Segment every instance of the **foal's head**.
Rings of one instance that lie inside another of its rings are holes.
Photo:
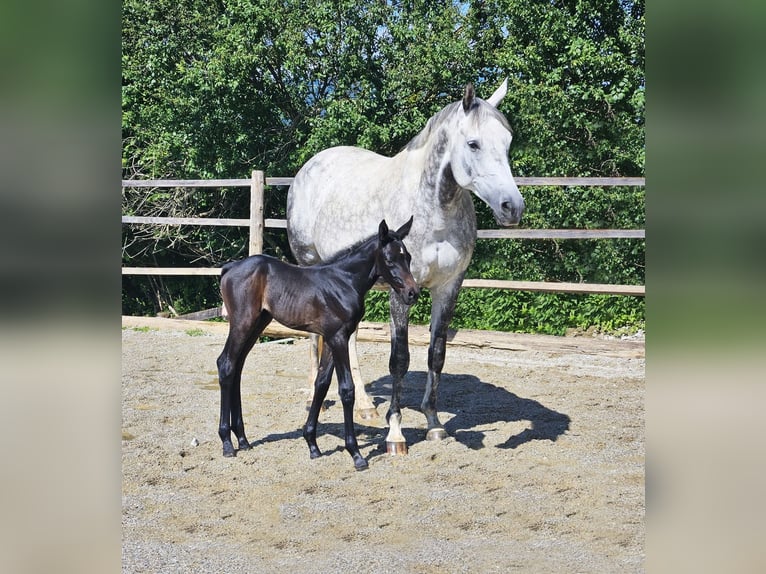
[[[376,253],[376,272],[382,279],[391,286],[405,304],[411,305],[417,300],[419,293],[419,288],[410,271],[411,257],[402,241],[409,232],[413,221],[413,216],[409,221],[395,231],[390,231],[384,219],[380,222],[378,234],[378,247]]]

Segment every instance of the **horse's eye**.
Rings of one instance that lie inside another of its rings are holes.
[[[477,140],[468,140],[467,144],[471,150],[476,151],[480,149],[480,146]]]

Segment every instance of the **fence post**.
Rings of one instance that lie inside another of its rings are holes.
[[[249,255],[261,254],[263,250],[263,237],[264,221],[263,217],[264,203],[264,184],[265,180],[263,171],[253,170],[251,178],[250,201],[250,218],[249,241]]]

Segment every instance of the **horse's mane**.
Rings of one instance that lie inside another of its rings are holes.
[[[443,124],[447,122],[449,117],[458,111],[462,112],[462,100],[448,105],[432,116],[427,122],[423,130],[411,139],[405,147],[405,149],[412,151],[423,147],[430,138]],[[476,98],[470,110],[475,123],[490,118],[496,118],[508,131],[512,133],[511,127],[505,116],[493,106],[480,98]]]

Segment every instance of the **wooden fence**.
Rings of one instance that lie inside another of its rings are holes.
[[[138,224],[232,226],[249,227],[249,255],[262,253],[264,228],[286,228],[286,220],[265,218],[263,211],[265,186],[286,186],[292,183],[293,177],[266,177],[262,171],[253,171],[250,179],[170,180],[122,180],[122,188],[134,187],[168,188],[175,187],[250,187],[250,217],[246,219],[220,218],[189,218],[122,216],[122,224]],[[644,285],[621,285],[582,283],[465,279],[461,287],[573,293],[591,293],[636,296],[645,296]],[[478,239],[510,238],[515,239],[593,239],[622,238],[645,239],[645,229],[593,229],[478,229]],[[645,186],[645,178],[516,177],[518,186]],[[135,267],[122,267],[122,275],[173,275],[177,276],[220,275],[220,268],[179,267],[169,268]]]

